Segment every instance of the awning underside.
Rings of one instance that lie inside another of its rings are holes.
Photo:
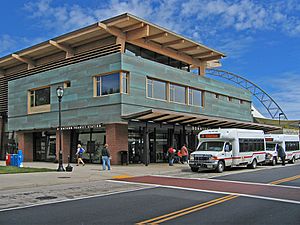
[[[250,129],[263,130],[266,132],[272,131],[281,129],[280,127],[268,125],[249,122],[228,119],[222,118],[212,117],[201,115],[184,113],[176,112],[161,110],[150,109],[145,111],[120,116],[124,119],[129,120],[136,120],[144,122],[150,122],[161,123],[174,124],[187,125],[199,127],[218,128],[233,128]]]

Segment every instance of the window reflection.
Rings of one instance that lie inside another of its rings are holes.
[[[185,104],[186,102],[186,98],[185,87],[173,84],[170,84],[170,101],[174,102],[181,103]]]
[[[97,76],[96,79],[96,96],[103,96],[112,94],[117,93],[128,93],[128,72],[117,72],[119,73],[115,73],[106,75]],[[121,78],[121,83],[120,81]]]
[[[165,100],[167,99],[166,90],[166,82],[156,80],[148,79],[147,82],[147,87],[148,91],[147,96],[153,98],[158,99]]]

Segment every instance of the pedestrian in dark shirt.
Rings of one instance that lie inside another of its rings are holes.
[[[283,148],[278,143],[277,148],[278,149],[276,149],[278,154],[278,158],[279,156],[282,162],[282,165],[285,166],[285,162],[286,154]]]
[[[102,164],[103,170],[106,170],[106,165],[108,169],[109,170],[111,169],[110,164],[111,157],[109,147],[108,149],[108,144],[105,144],[101,151],[102,160]]]

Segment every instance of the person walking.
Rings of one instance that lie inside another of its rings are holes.
[[[168,156],[169,166],[173,166],[174,158],[176,150],[175,150],[171,145],[168,150]]]
[[[102,164],[103,170],[106,170],[106,165],[108,169],[109,170],[111,169],[110,162],[111,157],[109,147],[108,149],[108,144],[105,144],[101,151],[102,160]]]
[[[77,156],[77,166],[79,166],[81,162],[82,163],[84,167],[85,164],[82,159],[83,155],[83,154],[85,151],[79,143],[77,146],[77,151],[75,155]]]
[[[188,150],[186,146],[186,144],[184,144],[181,149],[180,151],[181,153],[182,162],[183,164],[188,162]]]
[[[285,162],[286,154],[283,148],[283,147],[278,144],[277,145],[277,149],[276,149],[278,154],[278,158],[279,156],[282,162],[282,165],[285,166]]]

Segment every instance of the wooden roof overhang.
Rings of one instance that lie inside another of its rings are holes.
[[[112,36],[116,36],[116,44],[121,44],[124,52],[126,42],[148,49],[186,63],[194,67],[202,68],[202,73],[209,61],[212,63],[226,56],[220,52],[198,43],[161,27],[127,13],[110,19],[102,21],[52,39],[0,58],[0,77],[6,75],[6,69],[24,64],[27,64],[28,70],[37,67],[36,62],[39,58],[45,57],[60,52],[64,52],[66,58],[70,58],[76,55],[75,48],[87,42],[100,40],[106,37]]]
[[[185,125],[198,126],[202,127],[215,128],[239,128],[250,129],[263,130],[267,132],[281,129],[280,127],[250,122],[234,120],[230,119],[213,117],[209,116],[193,114],[176,112],[164,110],[151,109],[144,111],[130,114],[126,115],[122,115],[121,118],[127,120],[132,120],[145,121],[159,123],[163,123]]]

